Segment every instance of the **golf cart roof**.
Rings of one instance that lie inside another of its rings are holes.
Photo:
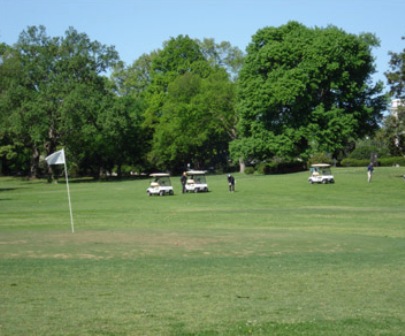
[[[149,175],[152,177],[157,177],[170,176],[170,174],[166,173],[153,173]]]
[[[311,167],[326,168],[331,166],[330,164],[322,163],[318,163],[316,164],[312,164]]]
[[[188,175],[205,175],[206,173],[206,171],[198,170],[190,170],[185,173]]]

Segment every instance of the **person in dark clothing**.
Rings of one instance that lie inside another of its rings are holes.
[[[368,182],[370,183],[371,181],[374,169],[374,166],[372,162],[371,162],[367,168],[368,176]]]
[[[234,192],[235,190],[235,181],[234,177],[230,174],[228,174],[228,179],[227,177],[229,188],[229,192]]]
[[[182,193],[185,193],[186,191],[186,187],[187,177],[186,172],[183,172],[183,174],[180,179],[182,186]]]

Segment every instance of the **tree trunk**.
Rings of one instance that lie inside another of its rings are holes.
[[[48,183],[58,183],[57,177],[55,177],[53,166],[47,165],[48,169],[47,170],[48,174],[47,181],[48,179]],[[54,153],[56,148],[56,145],[51,141],[44,143],[44,147],[46,151],[46,155],[48,156]]]
[[[123,165],[119,164],[117,166],[117,176],[118,178],[122,178],[122,166]]]
[[[239,169],[240,173],[244,173],[246,166],[244,160],[240,158],[239,161]]]
[[[30,178],[36,178],[38,177],[39,163],[39,156],[40,158],[39,152],[37,147],[33,145],[32,148],[31,162],[30,173]]]
[[[107,174],[106,169],[102,166],[99,167],[99,172],[98,179],[101,180],[107,180]]]

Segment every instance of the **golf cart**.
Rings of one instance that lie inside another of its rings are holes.
[[[206,179],[206,171],[205,171],[190,170],[186,172],[187,177],[187,181],[185,187],[186,192],[208,192],[208,185]]]
[[[154,178],[150,185],[146,190],[149,196],[156,195],[158,195],[163,196],[167,194],[170,195],[174,195],[173,187],[170,180],[170,175],[166,173],[154,173],[149,175]]]
[[[312,184],[317,183],[327,184],[328,183],[334,183],[334,177],[331,172],[330,165],[331,164],[320,163],[318,164],[312,164],[310,170],[311,174],[309,178],[308,177],[308,182]]]

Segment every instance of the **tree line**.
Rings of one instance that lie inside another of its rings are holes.
[[[381,82],[373,83],[370,76],[376,71],[372,51],[380,43],[373,34],[352,35],[334,26],[323,28],[309,28],[297,22],[291,22],[279,27],[266,27],[256,32],[245,53],[228,42],[216,43],[214,39],[195,40],[186,35],[179,35],[164,42],[162,48],[143,55],[128,66],[123,63],[114,47],[105,45],[70,27],[62,37],[48,37],[45,26],[32,26],[23,31],[14,45],[0,44],[0,148],[1,170],[3,174],[20,174],[37,177],[47,173],[44,157],[64,146],[67,155],[71,174],[99,176],[115,171],[118,175],[134,172],[161,170],[177,173],[189,166],[200,169],[227,169],[257,162],[306,160],[318,153],[324,153],[335,159],[349,154],[355,141],[374,134],[379,130],[388,99]],[[393,76],[404,64],[396,60],[402,55],[392,53],[391,72],[387,73],[394,97],[403,98],[403,76]],[[394,134],[398,138],[398,124]]]

